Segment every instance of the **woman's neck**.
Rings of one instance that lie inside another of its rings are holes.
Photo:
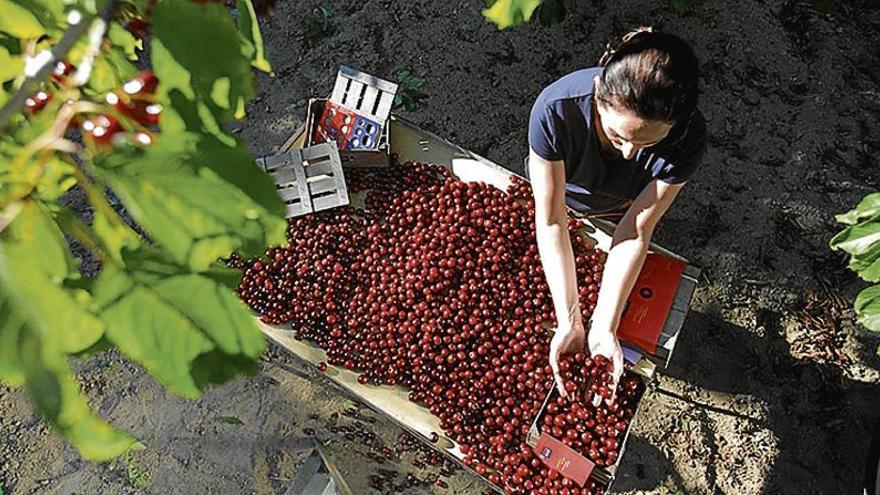
[[[605,133],[603,128],[598,110],[598,105],[599,103],[594,93],[592,97],[592,112],[593,126],[597,135],[600,146],[600,150],[603,156],[610,159],[620,159],[622,158],[619,152],[614,147]]]

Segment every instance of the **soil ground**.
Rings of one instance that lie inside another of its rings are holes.
[[[615,494],[859,494],[869,435],[880,415],[880,339],[854,324],[851,303],[862,284],[845,269],[845,260],[826,246],[837,227],[832,218],[878,187],[880,140],[880,5],[867,0],[834,2],[829,12],[820,12],[811,1],[706,1],[682,13],[655,0],[580,2],[564,22],[548,27],[532,24],[500,33],[480,16],[481,1],[339,0],[324,3],[283,1],[262,25],[275,75],[257,77],[258,95],[240,132],[256,155],[272,154],[304,119],[307,98],[328,95],[340,64],[387,78],[404,68],[426,79],[423,104],[404,115],[421,126],[517,171],[527,150],[526,125],[531,103],[543,87],[570,70],[592,65],[610,38],[643,23],[679,34],[693,43],[705,66],[701,107],[708,120],[711,142],[706,161],[667,214],[654,240],[705,270],[672,363],[646,397],[623,462]],[[308,453],[311,435],[325,442],[358,493],[374,493],[368,477],[388,468],[398,481],[383,493],[479,493],[484,487],[464,471],[449,477],[450,488],[406,486],[405,474],[427,472],[412,466],[410,453],[398,461],[378,463],[357,437],[338,434],[340,424],[365,429],[392,445],[402,430],[366,411],[361,426],[339,413],[349,406],[345,393],[274,348],[265,355],[260,374],[210,391],[201,401],[188,401],[169,395],[139,368],[110,351],[78,366],[95,409],[115,424],[139,438],[147,448],[115,463],[89,464],[51,433],[32,412],[24,393],[0,388],[0,494],[282,493]],[[303,20],[323,4],[330,9],[336,34],[316,41],[304,38]]]

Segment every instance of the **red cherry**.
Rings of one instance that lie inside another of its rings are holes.
[[[84,121],[81,125],[82,130],[85,131],[85,136],[91,140],[100,147],[123,142],[126,138],[123,128],[114,117],[104,114],[99,114]]]
[[[142,71],[139,76],[126,82],[122,88],[125,93],[131,96],[151,95],[154,94],[158,84],[158,79],[152,71],[148,69]]]
[[[66,60],[61,60],[56,62],[56,64],[53,70],[52,79],[57,83],[61,84],[65,84],[68,76],[75,71],[75,67]]]
[[[143,19],[137,18],[128,22],[125,27],[131,34],[137,38],[144,38],[151,34],[151,26],[149,22]]]
[[[31,114],[35,114],[42,110],[51,99],[52,95],[46,91],[40,90],[33,95],[26,98],[25,101],[25,107],[27,112]]]

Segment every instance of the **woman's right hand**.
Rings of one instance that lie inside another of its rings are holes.
[[[567,394],[564,382],[560,373],[559,366],[559,360],[563,353],[576,353],[585,349],[585,330],[582,321],[577,322],[557,327],[550,344],[549,360],[553,373],[555,382],[561,396],[566,398]]]

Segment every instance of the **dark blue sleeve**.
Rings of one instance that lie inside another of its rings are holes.
[[[699,113],[688,131],[689,135],[684,145],[674,157],[666,158],[658,158],[658,162],[655,166],[653,176],[658,179],[670,184],[678,184],[686,182],[693,174],[702,162],[707,148],[708,139],[705,121]]]
[[[563,157],[558,145],[557,132],[559,128],[559,119],[541,96],[539,96],[532,108],[530,116],[528,136],[529,145],[533,151],[541,157],[548,160],[562,160]]]

